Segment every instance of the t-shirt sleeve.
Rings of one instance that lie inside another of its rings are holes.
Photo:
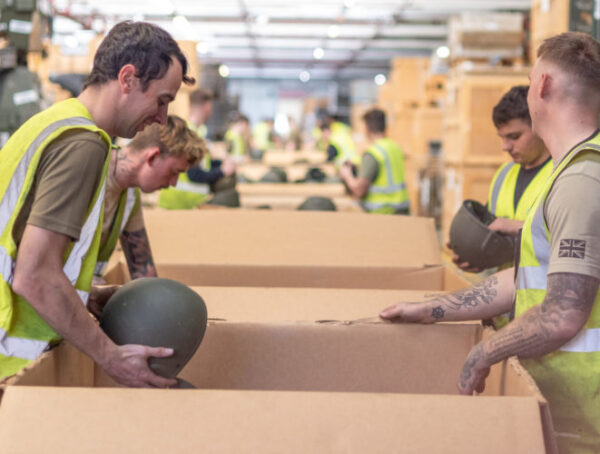
[[[361,164],[359,172],[359,177],[366,179],[372,182],[376,180],[379,170],[379,165],[377,161],[371,154],[372,153],[365,152],[362,157]]]
[[[108,151],[105,143],[98,134],[88,131],[75,131],[66,133],[47,147],[42,156],[36,172],[36,190],[27,223],[57,233],[66,235],[77,241],[90,204],[100,181],[104,164]]]
[[[548,274],[557,273],[575,273],[600,278],[600,204],[600,156],[593,152],[594,156],[581,156],[558,177],[546,200],[544,211],[548,227],[551,233],[550,258]]]

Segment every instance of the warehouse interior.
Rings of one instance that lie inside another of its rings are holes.
[[[10,452],[224,452],[579,453],[600,451],[600,419],[592,386],[600,344],[600,300],[594,242],[588,228],[578,237],[571,222],[554,223],[545,209],[587,152],[600,150],[594,63],[600,32],[600,0],[230,0],[213,2],[184,0],[0,0],[0,276],[0,439]],[[560,313],[587,283],[565,287],[559,310],[550,306],[552,269],[578,274],[584,260],[592,301],[578,312],[578,329],[534,348],[572,314]],[[560,63],[551,52],[558,38],[587,47],[584,57]],[[538,370],[539,364],[580,373],[563,387]],[[82,155],[92,133],[103,150],[102,160]],[[86,216],[70,231],[71,218],[59,219],[71,203]],[[58,180],[65,193],[54,206],[47,200]],[[584,95],[561,86],[562,77],[571,77]],[[573,128],[565,128],[560,106],[569,106]],[[540,331],[525,331],[525,318]],[[538,320],[526,311],[541,310]]]

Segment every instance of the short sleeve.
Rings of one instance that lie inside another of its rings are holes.
[[[359,176],[369,181],[374,182],[379,172],[379,165],[377,161],[371,153],[365,152],[363,155],[359,172]]]
[[[546,200],[544,212],[550,234],[551,242],[550,260],[548,274],[557,273],[575,273],[600,278],[600,209],[600,155],[594,152],[589,152],[580,157],[564,171],[556,180]]]
[[[34,225],[78,240],[87,212],[101,179],[103,168],[108,152],[105,142],[96,132],[76,130],[65,133],[51,144],[44,151],[36,172],[32,207],[26,223]]]

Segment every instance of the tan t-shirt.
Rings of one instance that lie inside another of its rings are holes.
[[[77,129],[67,131],[55,140],[43,151],[37,168],[32,187],[16,220],[13,229],[13,236],[16,243],[20,242],[27,223],[57,233],[66,235],[77,241],[90,204],[100,181],[105,160],[108,152],[106,144],[99,134],[86,130]]]
[[[105,198],[104,216],[101,239],[101,245],[104,245],[108,237],[115,218],[119,200],[123,191],[123,190],[117,183],[114,175],[110,171],[107,177],[107,182]],[[141,230],[144,226],[142,211],[141,206],[133,210],[124,228],[125,231],[132,232]]]
[[[574,160],[557,178],[546,200],[544,208],[544,213],[547,225],[551,233],[551,252],[548,273],[575,273],[600,278],[600,152],[586,151],[580,153]]]

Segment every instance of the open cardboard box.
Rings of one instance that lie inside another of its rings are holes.
[[[306,178],[308,171],[312,168],[319,168],[326,176],[333,176],[337,174],[337,171],[333,163],[321,164],[301,164],[291,164],[283,166],[276,166],[284,169],[286,173],[288,182],[292,182]],[[249,161],[251,162],[241,163],[237,166],[236,174],[242,176],[252,181],[259,181],[273,166],[266,165],[260,162]]]
[[[240,194],[240,200],[241,208],[255,209],[267,206],[271,209],[276,210],[285,210],[289,211],[296,210],[310,196],[296,195],[260,194]],[[334,197],[329,197],[336,207],[336,211],[341,212],[349,212],[362,213],[364,211],[356,200],[348,196],[338,196]]]
[[[112,381],[89,359],[66,343],[47,353],[21,373],[7,381],[0,409],[0,438],[8,452],[134,452],[295,452],[520,453],[556,452],[547,404],[535,386],[515,360],[494,366],[483,397],[456,396],[456,380],[469,349],[485,334],[479,325],[453,324],[427,326],[356,323],[237,323],[212,321],[196,354],[179,376],[195,384],[199,390],[136,390],[112,387]]]
[[[308,197],[312,196],[335,197],[344,196],[346,192],[343,184],[335,183],[308,183],[294,184],[272,183],[237,183],[236,188],[241,195],[269,195],[292,196],[301,196]]]
[[[238,286],[405,289],[453,290],[461,279],[452,271],[442,265],[433,219],[403,216],[387,216],[362,213],[232,210],[156,211],[145,212],[145,221],[152,248],[155,263],[160,276],[175,279],[192,286]],[[463,280],[458,288],[467,286],[468,282]]]

